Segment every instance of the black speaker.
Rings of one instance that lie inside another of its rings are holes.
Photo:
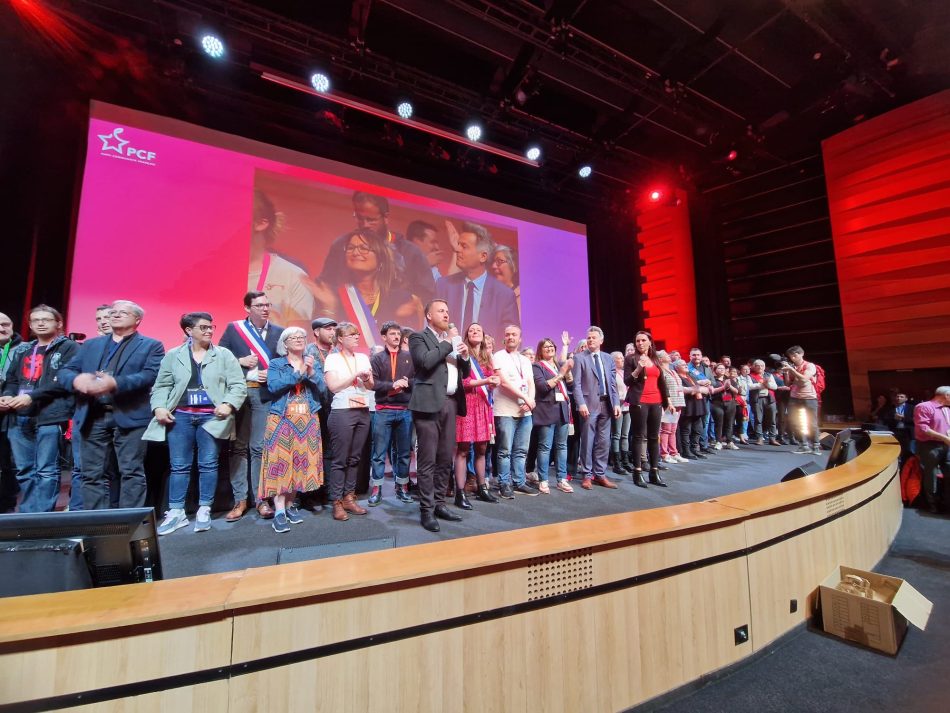
[[[831,450],[836,438],[835,434],[831,434],[826,432],[821,432],[819,441],[821,446],[823,450]]]
[[[780,482],[785,482],[803,477],[823,471],[824,467],[814,461],[810,461],[791,470],[782,478]]]

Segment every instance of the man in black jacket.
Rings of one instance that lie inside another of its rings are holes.
[[[417,460],[420,501],[421,525],[432,533],[440,530],[437,518],[458,522],[462,518],[449,511],[444,503],[456,447],[456,416],[466,416],[466,403],[462,380],[470,373],[469,349],[453,326],[450,331],[448,303],[436,298],[426,305],[425,312],[427,327],[409,336],[409,348],[415,372],[415,378],[409,404],[418,438]]]
[[[15,413],[14,421],[9,431],[9,437],[17,470],[17,478],[22,494],[20,512],[52,512],[55,508],[60,489],[59,455],[62,438],[75,407],[74,399],[61,380],[60,371],[78,351],[78,345],[62,335],[63,319],[58,311],[46,305],[39,305],[30,311],[30,327],[37,339],[16,349],[16,356],[10,367],[0,400],[0,406]]]
[[[19,489],[8,436],[8,430],[13,416],[9,411],[0,409],[0,513],[13,512],[16,508]],[[4,385],[18,345],[22,342],[21,336],[14,331],[12,321],[6,314],[0,312],[0,395]]]
[[[373,374],[375,394],[375,410],[372,421],[372,436],[373,440],[371,490],[367,505],[376,506],[381,501],[385,472],[385,461],[387,453],[391,453],[391,461],[395,482],[396,497],[403,503],[411,503],[412,499],[408,493],[412,422],[411,414],[408,409],[414,372],[410,354],[401,350],[402,333],[399,323],[388,321],[379,329],[385,343],[384,349],[371,357],[370,362]],[[394,444],[394,450],[390,450],[390,443]]]

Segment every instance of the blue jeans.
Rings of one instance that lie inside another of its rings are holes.
[[[372,418],[372,437],[373,441],[371,483],[371,487],[381,487],[385,477],[385,460],[391,441],[394,446],[390,456],[396,483],[401,485],[409,482],[409,466],[411,451],[412,415],[408,409],[382,409],[374,412]]]
[[[59,452],[63,431],[60,424],[45,425],[37,426],[34,417],[17,416],[15,424],[9,431],[9,438],[17,473],[17,479],[22,495],[19,512],[50,512],[54,511],[60,488]]]
[[[496,432],[495,445],[497,463],[496,475],[501,483],[511,483],[515,486],[522,485],[526,482],[526,461],[532,427],[532,419],[530,415],[525,415],[517,418],[508,416],[495,416],[495,422]]]
[[[78,427],[72,431],[71,446],[73,461],[73,467],[70,480],[70,498],[68,506],[70,511],[79,511],[83,510],[82,486],[83,482],[81,464],[81,438]]]
[[[567,479],[567,443],[569,424],[555,424],[537,427],[537,473],[540,482],[548,482],[548,471],[552,446],[555,452],[556,476],[558,481]]]
[[[189,414],[176,411],[174,424],[166,428],[166,436],[170,455],[169,509],[184,509],[186,496],[196,449],[199,475],[199,506],[211,506],[214,497],[218,472],[218,464],[221,442],[205,430],[201,425],[215,418],[213,414]]]

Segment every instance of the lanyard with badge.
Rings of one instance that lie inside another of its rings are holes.
[[[347,357],[341,350],[340,354],[353,378],[352,387],[358,390],[362,391],[363,387],[356,374],[357,358],[358,357],[354,356],[352,367]],[[361,393],[348,395],[348,408],[368,408],[366,396]]]
[[[186,395],[187,405],[194,407],[210,407],[215,405],[208,395],[203,383],[203,364],[199,363],[195,363],[193,353],[192,360],[197,372],[197,376],[198,386],[194,388],[186,388]]]

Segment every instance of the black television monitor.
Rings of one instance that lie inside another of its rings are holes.
[[[151,507],[42,513],[0,514],[0,596],[8,596],[152,581],[163,578],[154,511]]]
[[[844,464],[853,458],[855,454],[854,444],[852,441],[852,429],[845,428],[837,433],[829,455],[826,466],[826,470],[834,468]]]

